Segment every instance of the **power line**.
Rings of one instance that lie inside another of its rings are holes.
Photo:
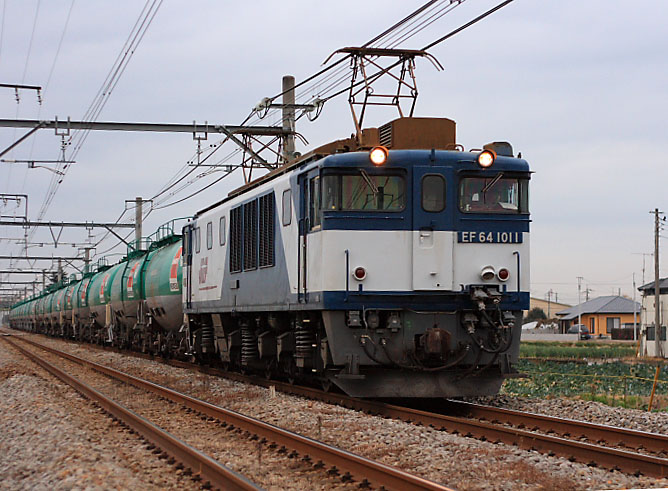
[[[401,26],[414,26],[416,22],[422,22],[410,30],[406,39],[419,32],[466,0],[450,0],[446,6],[430,13],[429,9],[437,5],[442,0],[430,0],[395,24],[378,35],[366,42],[363,46],[368,46],[387,37],[397,30],[407,28]],[[296,98],[301,100],[303,96],[309,96],[309,92],[320,84],[328,82],[335,79],[318,92],[323,94],[345,82],[350,76],[345,72],[346,67],[341,64],[352,56],[348,54],[296,84],[291,90],[295,90],[310,82],[313,82],[310,87],[305,88]],[[154,199],[173,188],[196,170],[197,165],[187,171],[187,165],[177,172],[177,176],[185,171],[181,178],[174,177],[155,195]],[[232,172],[228,172],[219,178],[187,196],[162,206],[157,206],[158,209],[165,208],[184,201],[209,188]],[[183,190],[196,181],[208,174],[204,174],[189,181],[184,186],[169,194],[172,196]],[[211,157],[226,140],[222,140],[207,157]],[[287,92],[283,91],[267,100],[273,101]],[[323,80],[315,81],[321,76],[338,66],[337,69],[325,76]],[[278,109],[267,113],[264,117],[271,117],[278,113]],[[420,20],[420,14],[431,21],[426,24]],[[253,115],[258,116],[252,111],[247,120]]]
[[[163,0],[147,0],[125,43],[93,101],[84,115],[84,120],[95,121],[101,112],[133,56],[161,6]],[[62,168],[57,169],[64,174],[58,178],[52,178],[47,194],[38,214],[38,220],[42,219],[51,204],[68,168],[66,163]],[[85,130],[76,134],[76,141],[73,136],[69,138],[69,144],[74,144],[69,160],[74,160],[87,138],[89,131]]]
[[[22,77],[21,82],[24,83],[27,72],[29,61],[31,54],[36,27],[38,19],[39,12],[41,4],[41,0],[38,0],[36,8],[34,20],[32,28],[26,60]]]

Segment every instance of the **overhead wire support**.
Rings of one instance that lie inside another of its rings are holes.
[[[30,128],[34,131],[41,129],[60,129],[67,128],[73,130],[127,131],[168,132],[191,133],[206,133],[233,134],[265,136],[282,136],[287,133],[283,128],[272,126],[243,126],[200,124],[149,123],[133,122],[106,122],[84,121],[60,121],[56,118],[55,120],[47,120],[43,121],[35,120],[7,119],[0,119],[0,127]]]
[[[94,228],[104,228],[108,229],[113,228],[134,228],[135,224],[117,223],[82,222],[65,222],[43,221],[32,221],[28,220],[16,221],[0,220],[0,226],[12,226],[35,227],[74,227],[85,228],[89,229]]]
[[[0,270],[0,274],[42,274],[44,273],[49,274],[57,272],[58,271],[44,270]]]
[[[6,259],[14,260],[26,260],[30,261],[45,260],[54,261],[52,260],[73,261],[85,261],[85,258],[81,257],[54,256],[22,256],[4,255],[0,255],[0,260],[8,260]]]
[[[15,96],[17,103],[20,102],[19,90],[36,90],[38,104],[42,105],[42,87],[38,86],[21,84],[14,84],[0,83],[0,88],[12,88],[15,92]]]

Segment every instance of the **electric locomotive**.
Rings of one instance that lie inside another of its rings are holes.
[[[503,379],[514,375],[518,355],[522,311],[529,307],[529,234],[528,185],[531,174],[526,160],[514,157],[511,145],[501,141],[467,153],[455,141],[455,122],[448,119],[400,118],[378,128],[365,129],[359,136],[325,145],[233,192],[223,200],[197,213],[183,231],[183,300],[185,329],[199,358],[219,358],[227,367],[274,376],[320,381],[326,388],[333,384],[354,397],[447,397],[497,394]]]

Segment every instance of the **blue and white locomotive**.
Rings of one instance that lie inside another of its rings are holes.
[[[321,381],[326,386],[333,384],[354,397],[452,397],[496,394],[505,377],[513,376],[519,348],[521,314],[529,306],[529,234],[528,187],[530,172],[527,161],[514,157],[509,143],[493,143],[480,151],[464,152],[455,140],[455,123],[448,119],[400,118],[379,128],[365,129],[360,137],[330,143],[231,193],[227,198],[197,213],[184,231],[183,301],[186,326],[199,356],[220,358],[227,367],[274,376]]]

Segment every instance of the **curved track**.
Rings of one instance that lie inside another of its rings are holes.
[[[220,489],[241,490],[254,490],[261,489],[249,480],[229,469],[207,455],[190,446],[149,421],[124,407],[88,385],[53,365],[47,362],[14,341],[4,337],[6,341],[28,358],[59,379],[71,386],[84,396],[97,404],[112,416],[118,419],[162,451],[171,456],[212,486]]]
[[[559,455],[570,460],[632,474],[659,477],[668,477],[668,461],[665,457],[668,446],[668,436],[657,434],[573,420],[455,401],[440,401],[443,405],[435,410],[432,402],[428,411],[376,401],[356,399],[344,395],[278,381],[261,378],[175,360],[161,359],[163,363],[184,368],[195,369],[201,372],[266,387],[273,386],[280,391],[387,417],[441,429],[453,433],[485,440],[505,443],[551,455]],[[152,356],[129,352],[134,356],[152,359]],[[634,449],[643,449],[645,453],[629,450]],[[653,451],[657,455],[647,455]]]
[[[322,462],[363,483],[388,489],[405,490],[449,490],[447,487],[405,472],[399,469],[356,455],[336,447],[323,443],[230,410],[225,409],[125,373],[34,342],[22,337],[22,341],[68,360],[91,368],[103,374],[153,393],[159,396],[228,425],[247,431],[258,439],[292,451],[308,458],[315,462]]]

